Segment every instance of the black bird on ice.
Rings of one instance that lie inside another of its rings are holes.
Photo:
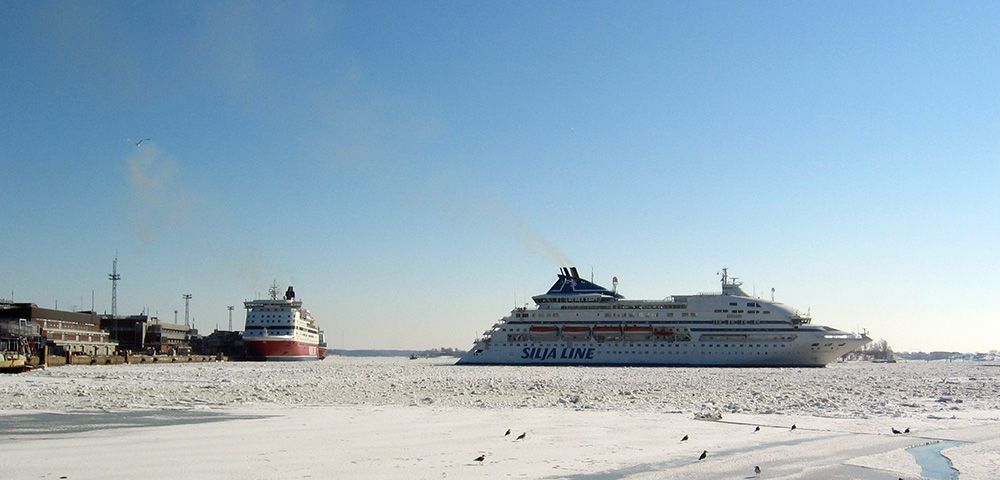
[[[790,429],[791,430],[795,430],[797,428],[795,424],[793,424]]]
[[[515,439],[515,441],[525,439],[526,435],[526,432],[524,432]]]
[[[760,431],[760,427],[758,426],[756,426],[754,432],[756,432]]]
[[[911,432],[910,431],[909,427],[906,427],[903,432],[903,433],[907,434]]]
[[[510,435],[511,431],[512,430],[508,429],[507,430],[504,435],[505,437]]]
[[[687,441],[689,439],[688,435],[684,435],[684,436],[681,440],[681,442]]]
[[[759,466],[755,466],[754,469],[754,471],[755,475],[759,476],[761,474],[761,470]]]
[[[707,450],[703,451],[698,460],[700,461],[701,460],[705,459],[707,456]]]
[[[485,455],[480,455],[480,456],[474,459],[474,461],[479,462],[480,464],[484,461],[485,457]]]
[[[891,427],[891,432],[895,435],[901,434],[902,432],[896,429]]]

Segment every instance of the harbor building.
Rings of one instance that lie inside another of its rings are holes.
[[[43,308],[31,303],[18,303],[9,302],[0,304],[0,323],[22,326],[33,324],[38,328],[41,341],[48,343],[54,354],[110,355],[115,352],[117,344],[111,341],[108,332],[102,330],[99,316],[93,312],[74,312]]]
[[[157,317],[144,314],[121,316],[102,315],[100,320],[101,328],[109,333],[110,340],[117,343],[120,351],[143,352],[146,348],[146,341],[149,325],[158,323]]]
[[[239,331],[232,331],[216,330],[210,334],[200,338],[192,339],[192,347],[195,352],[205,355],[222,355],[231,359],[245,359],[247,356],[246,347],[243,341],[243,334]]]
[[[148,324],[146,328],[145,341],[145,348],[155,351],[157,353],[185,353],[190,351],[191,341],[193,337],[197,337],[197,330],[187,327],[189,326],[178,324],[157,322]]]

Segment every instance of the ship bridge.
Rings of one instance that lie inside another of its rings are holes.
[[[609,290],[592,282],[581,278],[575,267],[562,267],[556,281],[545,294],[533,296],[532,299],[539,305],[558,302],[605,302],[625,298],[613,290]],[[617,279],[613,279],[615,286],[617,286]]]

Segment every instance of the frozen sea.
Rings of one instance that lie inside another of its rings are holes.
[[[332,357],[322,362],[69,366],[0,377],[0,478],[176,478],[183,473],[198,478],[755,478],[754,465],[762,468],[761,478],[1000,478],[1000,366],[964,362],[844,363],[817,369],[638,368],[453,366],[454,358],[429,359]],[[134,451],[134,462],[118,462],[124,451]],[[909,427],[909,435],[891,432]]]

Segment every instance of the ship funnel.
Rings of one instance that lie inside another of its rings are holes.
[[[289,286],[287,290],[286,289],[285,298],[287,300],[293,300],[295,297],[295,293],[292,286]]]
[[[570,277],[570,273],[568,268],[564,267],[561,267],[561,271],[563,276],[568,277]]]
[[[571,273],[572,273],[572,277],[576,279],[580,279],[578,272],[576,267],[570,267]]]

